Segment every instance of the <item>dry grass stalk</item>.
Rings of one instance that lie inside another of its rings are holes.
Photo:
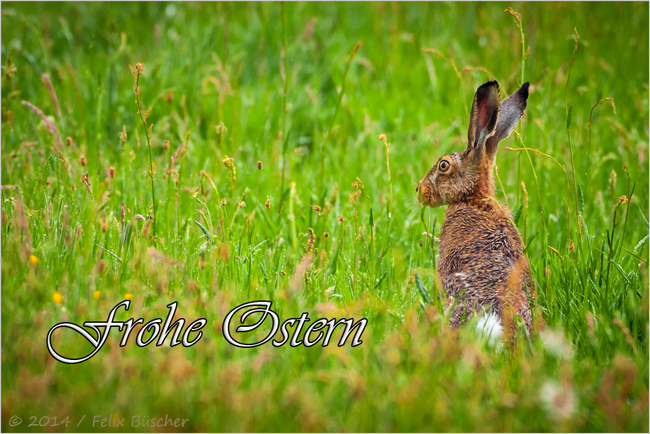
[[[567,98],[568,86],[577,49],[579,37],[578,36],[577,28],[574,28],[575,36],[575,44],[570,68],[565,89],[565,107],[567,122],[567,131],[570,154],[571,161],[574,195],[575,211],[578,233],[580,242],[582,245],[582,237],[578,205],[578,197],[577,188],[575,167],[572,148],[570,131],[571,115],[571,111],[567,105]],[[570,200],[569,193],[567,199],[567,205]],[[569,242],[571,242],[570,235],[569,237]]]
[[[426,54],[432,54],[444,61],[452,68],[456,75],[461,85],[461,90],[464,95],[465,93],[464,84],[461,73],[453,60],[448,58],[442,54],[442,52],[438,50],[430,48],[423,48],[422,52]],[[469,111],[466,103],[465,98],[461,98],[463,102],[465,112]]]
[[[37,114],[41,118],[44,123],[46,127],[51,133],[55,135],[56,139],[56,145],[61,144],[60,134],[58,130],[49,120],[39,108],[28,102],[23,100],[21,103],[29,108]]]
[[[383,141],[385,145],[386,159],[386,163],[388,176],[390,196],[389,219],[393,209],[393,195],[391,178],[390,165],[390,148],[391,144],[388,142],[387,137],[383,132],[382,134],[378,135],[378,138]]]
[[[48,74],[43,72],[41,76],[44,83],[48,89],[54,105],[56,114],[60,117],[61,116],[61,112],[56,94],[53,87],[51,80]]]
[[[154,243],[156,240],[156,222],[155,218],[157,210],[154,181],[155,169],[151,149],[152,147],[151,142],[152,130],[154,125],[153,123],[147,124],[147,120],[150,114],[152,109],[151,107],[143,114],[141,109],[139,79],[144,74],[144,65],[141,63],[136,63],[135,68],[130,65],[128,65],[134,78],[134,91],[136,99],[135,100],[137,107],[137,113],[139,116],[144,127],[149,151],[150,169],[151,184],[153,204],[153,235]]]
[[[605,98],[600,100],[595,104],[593,106],[590,112],[589,120],[588,124],[589,136],[587,160],[586,173],[585,173],[587,184],[590,184],[590,174],[591,153],[592,131],[592,117],[594,109],[602,103],[605,102],[611,102],[611,105],[613,113],[616,114],[616,110],[613,98]]]
[[[323,185],[324,157],[324,152],[330,139],[335,120],[345,91],[345,83],[350,64],[358,51],[362,45],[362,41],[359,41],[355,46],[345,66],[342,81],[341,88],[333,116],[332,117],[329,128],[322,145],[321,146],[321,153],[318,190],[320,191]]]

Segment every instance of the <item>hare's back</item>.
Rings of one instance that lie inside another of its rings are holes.
[[[446,212],[440,240],[440,255],[438,265],[438,273],[443,284],[452,295],[461,290],[468,291],[468,295],[483,298],[492,298],[498,289],[506,283],[513,268],[523,255],[521,242],[518,233],[512,225],[510,216],[507,210],[488,203],[480,208],[462,203],[450,205]]]

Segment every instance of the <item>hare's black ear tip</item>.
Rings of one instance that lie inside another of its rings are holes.
[[[529,89],[530,85],[529,82],[525,82],[521,87],[519,91],[518,92],[522,98],[522,99],[526,100],[528,98],[529,94]]]
[[[481,85],[476,91],[475,97],[483,98],[489,95],[495,95],[498,99],[499,89],[498,81],[494,80],[493,81],[489,81]]]
[[[489,87],[496,86],[497,90],[499,89],[499,85],[497,81],[498,80],[491,80],[493,81],[489,81],[483,84],[481,87]]]

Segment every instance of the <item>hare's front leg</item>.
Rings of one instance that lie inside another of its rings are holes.
[[[442,278],[442,282],[446,292],[451,298],[450,303],[447,309],[451,308],[455,309],[449,322],[452,328],[456,328],[466,323],[469,319],[476,311],[476,300],[471,293],[472,291],[466,280],[468,276],[464,273],[453,273]]]

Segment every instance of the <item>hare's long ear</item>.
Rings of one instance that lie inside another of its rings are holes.
[[[467,153],[473,153],[479,160],[482,155],[484,146],[487,139],[494,134],[499,114],[499,90],[497,81],[490,81],[480,86],[476,91],[472,107],[468,135],[468,142]]]
[[[495,132],[486,142],[486,154],[491,158],[495,158],[498,146],[501,141],[508,137],[519,121],[522,116],[527,105],[529,83],[525,82],[522,87],[503,101],[500,107],[498,120]]]

